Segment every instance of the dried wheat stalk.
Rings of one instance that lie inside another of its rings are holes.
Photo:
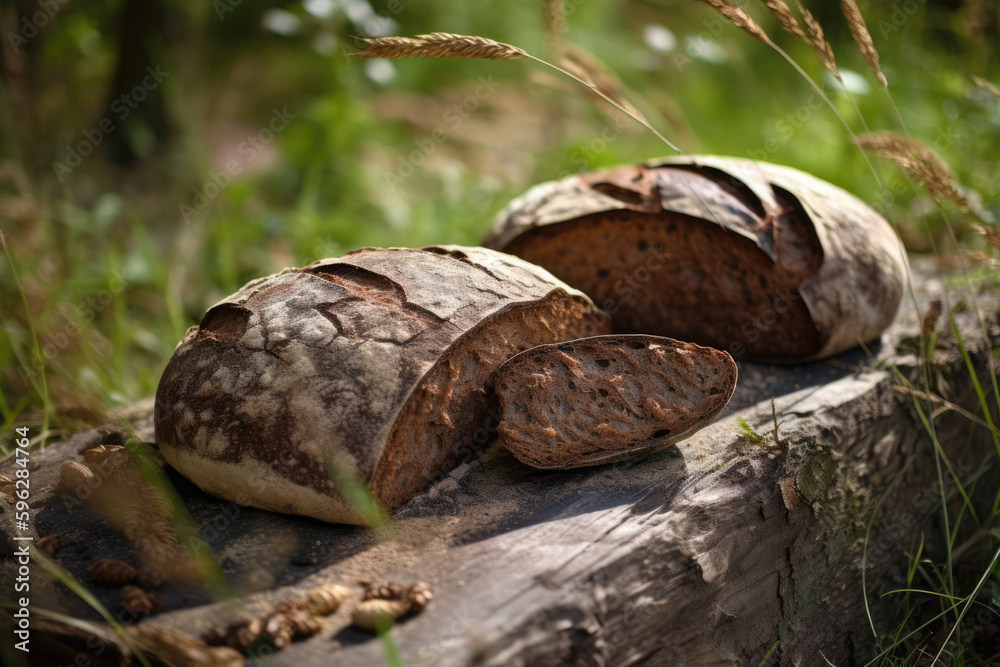
[[[764,5],[769,9],[784,30],[796,36],[804,42],[811,45],[811,41],[804,32],[797,20],[786,3],[782,0],[761,0]]]
[[[953,411],[974,422],[1000,435],[1000,430],[980,417],[945,399],[931,392],[927,392],[902,385],[895,385],[893,389],[901,394],[911,396],[925,400],[937,406],[936,412],[941,411]]]
[[[879,82],[883,87],[887,87],[887,81],[880,68],[879,61],[879,55],[875,47],[869,31],[859,8],[854,0],[841,0],[842,13],[845,17],[852,35],[862,54],[874,72]]]
[[[596,57],[581,47],[570,43],[559,43],[558,48],[558,61],[559,65],[578,78],[584,81],[594,90],[625,108],[629,114],[644,121],[646,120],[639,110],[626,100],[621,92],[624,88],[624,84]]]
[[[353,54],[366,58],[456,58],[501,60],[518,59],[530,57],[528,53],[517,47],[482,37],[438,32],[415,36],[414,38],[396,36],[376,38],[361,38],[368,46],[364,50]]]
[[[550,48],[554,55],[557,63],[575,77],[586,82],[589,87],[604,98],[612,100],[641,122],[648,122],[640,111],[624,98],[625,86],[617,76],[598,58],[582,47],[563,40],[562,35],[567,29],[565,6],[563,0],[545,0],[545,16]]]
[[[810,43],[820,61],[833,75],[838,81],[842,81],[839,71],[836,65],[835,59],[832,47],[826,39],[822,27],[816,18],[799,2],[798,7],[809,32],[810,38]]]
[[[411,38],[398,36],[362,39],[369,45],[363,51],[353,54],[366,58],[461,58],[505,60],[528,58],[561,72],[591,89],[605,100],[640,123],[652,132],[662,141],[677,152],[682,151],[652,126],[634,107],[612,90],[610,94],[604,89],[580,76],[530,54],[522,49],[483,37],[445,33],[430,33]]]
[[[965,255],[974,263],[983,265],[995,272],[1000,271],[1000,260],[991,254],[977,250],[966,250]]]
[[[565,6],[563,0],[545,0],[545,15],[547,31],[550,38],[558,39],[567,29],[566,15]]]
[[[939,203],[944,199],[952,200],[964,212],[970,211],[968,201],[956,183],[950,166],[930,148],[914,140],[891,133],[882,133],[871,133],[857,138],[856,142],[860,148],[874,151],[881,157],[891,159],[904,169],[912,173],[922,181]]]
[[[921,333],[924,341],[929,341],[936,329],[938,324],[942,309],[942,301],[939,299],[934,299],[929,305],[928,309],[924,314],[921,321]]]
[[[977,86],[990,93],[997,96],[1000,96],[1000,88],[991,82],[978,76],[971,76],[972,80]]]
[[[710,5],[727,18],[735,25],[745,31],[752,37],[766,44],[770,44],[772,42],[763,30],[750,16],[747,12],[740,7],[727,0],[699,0],[699,1]]]
[[[984,238],[990,246],[997,250],[1000,250],[1000,236],[991,228],[984,225],[977,225],[979,224],[973,226]]]

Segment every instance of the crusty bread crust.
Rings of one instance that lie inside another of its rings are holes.
[[[842,189],[795,169],[737,158],[684,156],[582,175],[534,187],[501,212],[484,245],[515,254],[551,270],[556,276],[586,293],[611,314],[615,330],[673,336],[730,351],[737,358],[788,363],[823,358],[877,338],[896,316],[909,272],[904,251],[889,224],[872,209]]]
[[[514,306],[484,321],[449,349],[425,376],[396,419],[374,476],[372,487],[375,496],[387,507],[393,508],[402,504],[450,464],[469,458],[487,442],[497,427],[499,411],[492,388],[492,377],[501,364],[518,353],[541,344],[609,333],[608,318],[595,318],[589,303],[559,292],[532,304]]]
[[[244,492],[251,505],[338,522],[359,523],[364,520],[339,491],[353,479],[371,486],[397,418],[412,401],[435,414],[450,408],[457,424],[478,420],[479,401],[468,401],[468,393],[481,393],[507,348],[484,340],[482,350],[494,349],[470,376],[442,390],[455,394],[442,404],[435,404],[426,392],[415,393],[432,369],[441,367],[468,336],[479,336],[483,324],[517,310],[526,331],[509,351],[566,337],[604,332],[608,322],[587,297],[519,258],[479,248],[439,247],[424,249],[367,249],[254,281],[209,310],[200,326],[191,329],[167,366],[157,391],[155,413],[156,440],[165,459],[202,488],[233,501]],[[439,441],[440,451],[417,452],[394,439],[388,453],[427,457],[440,464],[459,454],[449,443],[466,435],[457,431]],[[384,473],[385,482],[401,486],[377,495],[399,505],[429,479]]]

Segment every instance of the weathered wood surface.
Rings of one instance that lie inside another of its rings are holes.
[[[377,531],[270,513],[210,498],[175,474],[173,480],[240,598],[233,604],[212,604],[208,593],[195,588],[163,591],[164,607],[149,620],[196,635],[225,618],[264,611],[272,604],[323,583],[368,580],[430,581],[436,597],[423,613],[399,623],[392,633],[405,665],[682,665],[757,664],[777,642],[768,664],[796,665],[865,663],[875,648],[862,597],[862,545],[876,499],[886,493],[867,550],[868,598],[878,631],[888,631],[897,621],[894,599],[880,595],[900,585],[909,550],[923,534],[933,555],[940,530],[934,522],[939,497],[932,448],[889,364],[913,377],[919,320],[908,302],[896,325],[867,353],[858,349],[829,361],[794,367],[741,364],[739,387],[723,418],[680,445],[642,459],[571,471],[540,471],[523,466],[494,442],[400,510],[388,528]],[[129,557],[130,550],[102,521],[53,498],[60,461],[77,458],[86,433],[33,454],[33,525],[39,535],[75,529],[86,534],[87,551],[62,548],[57,561],[86,584],[88,564],[104,556]],[[325,633],[276,652],[268,665],[370,665],[384,662],[382,643],[349,627],[346,609],[325,620]],[[940,442],[960,473],[971,474],[991,450],[967,418],[950,413],[937,419]],[[975,412],[977,406],[953,338],[942,324],[933,373],[944,397]],[[970,311],[955,314],[984,379],[991,349],[1000,339],[997,301],[979,298],[991,333],[987,341]],[[61,587],[47,582],[35,567],[32,603],[94,620],[97,614]],[[772,394],[780,424],[780,444],[753,445],[738,435],[733,420],[742,415],[761,432],[770,431]],[[0,591],[9,594],[14,565],[0,560]],[[941,282],[930,278],[921,288],[924,303],[942,292]],[[91,587],[107,606],[118,610],[116,590]],[[139,432],[151,438],[147,421]]]

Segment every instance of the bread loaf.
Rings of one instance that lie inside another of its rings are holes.
[[[569,468],[605,463],[664,449],[689,436],[714,420],[730,400],[736,386],[737,367],[728,353],[662,337],[638,335],[610,335],[539,346],[521,353],[502,364],[494,382],[504,415],[498,430],[502,442],[520,461],[540,468]]]
[[[401,506],[440,470],[474,451],[476,431],[491,426],[489,380],[501,363],[516,353],[536,345],[608,332],[607,319],[585,295],[563,284],[545,270],[511,256],[484,249],[447,246],[422,249],[366,249],[253,281],[209,310],[198,327],[190,329],[166,367],[157,390],[155,406],[156,441],[166,461],[202,489],[217,496],[266,509],[344,523],[365,523],[366,518],[344,494],[353,481],[361,481],[386,508]]]
[[[483,245],[520,256],[551,271],[554,275],[586,293],[611,316],[615,332],[665,335],[730,351],[735,358],[791,363],[825,357],[877,338],[895,317],[907,277],[907,262],[892,228],[875,211],[844,190],[797,170],[738,158],[685,156],[577,176],[537,186],[504,209]]]

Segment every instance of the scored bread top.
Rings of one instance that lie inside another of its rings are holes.
[[[333,476],[348,471],[367,484],[375,470],[396,417],[422,378],[445,352],[478,324],[511,307],[542,301],[553,295],[578,300],[596,313],[586,296],[555,279],[547,271],[515,257],[480,248],[447,246],[422,249],[365,249],[252,281],[235,294],[214,305],[178,346],[160,381],[155,406],[156,441],[167,461],[208,492],[231,499],[249,492],[253,506],[348,522],[353,509],[340,502]]]
[[[729,234],[733,244],[752,243],[782,274],[794,278],[818,341],[807,354],[798,353],[789,361],[821,358],[876,338],[894,320],[908,275],[906,256],[892,228],[876,211],[842,189],[796,169],[745,159],[710,156],[678,156],[569,178],[536,186],[504,208],[483,245],[501,250],[508,249],[527,233],[615,212],[631,212],[673,222],[685,218],[716,226]],[[566,251],[583,255],[604,252],[602,248],[571,248],[571,235],[565,234]],[[553,269],[561,277],[598,298],[591,290]],[[644,332],[676,336],[672,331],[648,330]],[[721,346],[731,341],[712,341]]]

